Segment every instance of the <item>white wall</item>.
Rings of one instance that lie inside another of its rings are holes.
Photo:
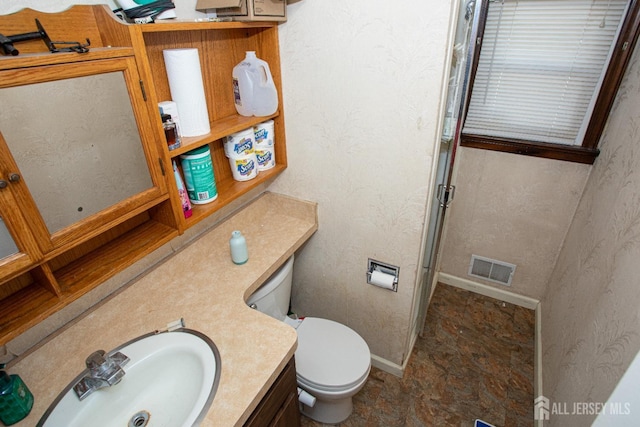
[[[462,147],[456,160],[455,198],[448,213],[441,258],[440,271],[458,277],[471,280],[538,299],[542,298],[567,231],[571,222],[591,168],[589,165]],[[467,275],[472,254],[499,260],[518,265],[510,288]]]
[[[451,1],[407,0],[399,2],[304,0],[288,6],[288,22],[280,26],[280,38],[289,167],[271,187],[273,191],[319,202],[319,230],[300,253],[295,264],[293,306],[300,314],[326,317],[350,326],[363,336],[374,354],[398,365],[404,361],[411,320],[412,301],[420,265],[420,251],[436,143],[437,121],[448,40]],[[397,293],[367,285],[365,275],[368,257],[400,266],[400,279]]]

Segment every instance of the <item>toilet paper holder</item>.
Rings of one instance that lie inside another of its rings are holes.
[[[370,284],[392,290],[392,291],[397,292],[398,281],[399,275],[399,267],[389,264],[368,258],[368,266],[366,275],[367,277],[367,283]],[[377,271],[384,274],[393,276],[393,280],[390,288],[380,284],[372,281],[372,272]]]

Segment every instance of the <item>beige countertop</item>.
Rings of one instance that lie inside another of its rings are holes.
[[[35,396],[35,403],[30,415],[15,426],[34,426],[57,395],[85,368],[84,359],[97,348],[109,351],[134,338],[165,326],[170,322],[184,317],[187,328],[198,330],[211,338],[219,350],[221,359],[221,376],[216,396],[202,426],[242,426],[294,353],[297,341],[294,329],[246,306],[244,300],[274,272],[318,229],[316,204],[271,193],[265,193],[178,253],[135,282],[13,366],[8,371],[20,375]],[[229,239],[232,231],[238,229],[246,236],[249,252],[249,262],[239,266],[232,263],[229,252]]]

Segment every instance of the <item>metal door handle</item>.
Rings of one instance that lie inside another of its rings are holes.
[[[439,184],[437,188],[437,199],[440,203],[441,207],[449,206],[450,202],[454,199],[455,187],[456,186],[452,185],[446,187],[442,184]]]

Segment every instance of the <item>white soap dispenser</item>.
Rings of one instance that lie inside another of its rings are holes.
[[[232,235],[230,241],[230,249],[232,261],[236,264],[239,265],[245,264],[248,260],[248,251],[245,237],[244,237],[240,231],[237,230],[232,232]]]

